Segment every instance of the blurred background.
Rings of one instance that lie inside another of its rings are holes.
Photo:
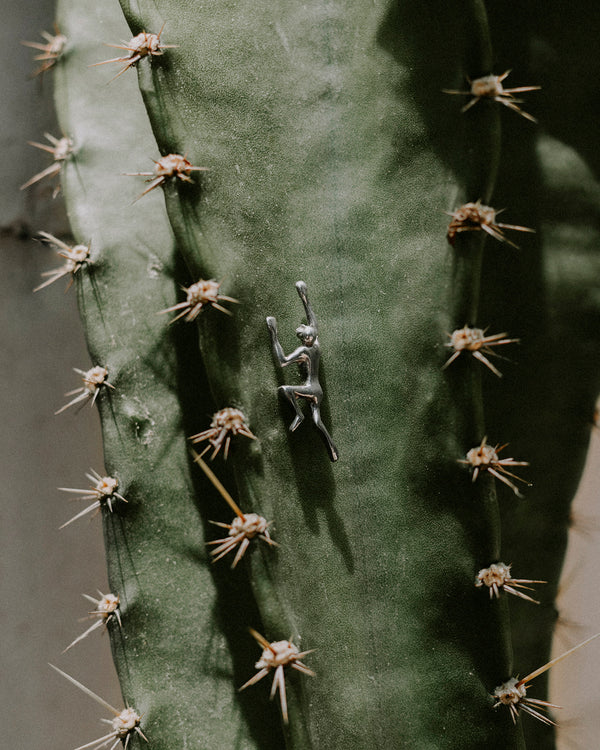
[[[108,638],[96,632],[62,656],[63,649],[92,623],[82,620],[92,607],[81,595],[108,592],[100,520],[85,518],[60,531],[58,527],[83,507],[56,490],[58,486],[87,487],[86,473],[90,468],[104,472],[98,416],[89,406],[54,416],[54,411],[64,403],[63,393],[79,385],[73,367],[86,369],[91,366],[77,312],[75,290],[65,293],[66,279],[34,294],[42,273],[60,264],[54,252],[32,239],[41,230],[60,236],[69,231],[61,197],[52,200],[52,185],[45,182],[21,192],[18,187],[50,163],[39,150],[27,145],[28,140],[43,141],[45,131],[60,137],[52,103],[52,75],[31,79],[33,51],[19,44],[22,40],[41,41],[41,30],[53,31],[54,0],[37,0],[34,4],[5,3],[0,35],[2,119],[0,129],[3,163],[2,199],[0,205],[2,348],[0,388],[2,401],[1,552],[2,689],[1,710],[2,736],[6,747],[63,750],[79,746],[107,732],[99,720],[106,711],[49,669],[48,661],[57,665],[120,709],[122,701],[111,660]],[[596,575],[600,567],[600,429],[591,427],[588,461],[574,507],[574,523],[559,598],[560,617],[555,646],[558,655],[600,629],[600,588]],[[560,750],[589,750],[600,746],[600,639],[555,667],[551,674],[552,700],[565,707],[560,713]]]
[[[78,621],[94,607],[80,595],[107,591],[100,518],[85,518],[60,531],[58,527],[84,506],[55,489],[59,486],[84,488],[90,485],[84,474],[91,468],[104,472],[98,416],[89,406],[54,416],[54,412],[64,403],[64,393],[79,386],[73,367],[87,369],[91,366],[77,312],[75,289],[64,294],[67,281],[60,281],[34,294],[41,272],[61,265],[55,253],[31,238],[41,230],[60,236],[69,231],[61,197],[52,200],[52,185],[43,182],[22,192],[18,187],[50,163],[48,156],[25,143],[29,140],[44,141],[44,132],[60,136],[53,111],[51,74],[32,79],[34,51],[21,45],[21,40],[43,42],[40,31],[53,32],[54,0],[37,0],[33,3],[4,2],[0,31],[0,99],[3,105],[0,134],[3,168],[0,228],[2,333],[0,390],[1,396],[1,568],[2,694],[0,705],[2,745],[19,749],[69,750],[107,733],[106,725],[99,721],[107,712],[50,669],[48,661],[70,673],[117,708],[122,702],[110,654],[108,638],[96,632],[62,656],[63,649],[93,621]]]

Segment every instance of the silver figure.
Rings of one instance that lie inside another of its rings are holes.
[[[313,421],[324,437],[331,461],[338,461],[338,451],[321,419],[320,406],[323,397],[323,393],[319,380],[319,365],[321,350],[318,338],[318,328],[316,318],[307,297],[307,288],[305,282],[297,281],[296,288],[303,303],[307,320],[307,325],[300,325],[296,330],[296,334],[303,344],[286,357],[278,338],[277,325],[275,317],[267,317],[266,321],[271,335],[273,351],[279,363],[283,367],[293,363],[298,363],[305,376],[305,382],[301,385],[281,385],[278,390],[289,402],[295,410],[296,415],[289,428],[293,433],[305,419],[300,404],[300,399],[305,399],[309,402]]]

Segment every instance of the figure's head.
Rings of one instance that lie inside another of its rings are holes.
[[[304,345],[309,347],[312,346],[316,337],[316,331],[313,327],[306,325],[300,325],[296,330],[296,334],[300,339]]]

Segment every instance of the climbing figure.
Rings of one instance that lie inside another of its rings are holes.
[[[278,390],[289,402],[295,410],[296,416],[290,426],[290,431],[295,431],[305,418],[300,405],[300,399],[306,399],[309,403],[314,424],[321,432],[325,440],[331,461],[335,461],[339,458],[337,449],[321,419],[320,406],[323,397],[323,393],[319,380],[319,364],[321,352],[318,336],[318,330],[317,321],[307,297],[307,288],[305,282],[297,281],[296,288],[303,303],[308,324],[299,326],[296,330],[296,334],[303,344],[286,357],[278,338],[277,325],[275,317],[267,317],[266,321],[271,335],[273,350],[279,364],[283,367],[296,362],[305,376],[305,382],[301,385],[288,385],[280,386]]]

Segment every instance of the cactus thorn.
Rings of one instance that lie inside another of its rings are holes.
[[[95,599],[89,595],[83,594],[84,598],[96,605],[96,609],[88,614],[88,618],[99,618],[91,626],[76,638],[63,650],[63,654],[69,650],[76,644],[85,638],[98,628],[107,628],[109,622],[115,618],[120,628],[122,625],[119,608],[120,602],[120,597],[112,593],[104,594],[99,591],[100,599]]]
[[[222,283],[212,280],[200,280],[189,287],[181,287],[186,294],[186,300],[182,302],[158,312],[158,314],[163,314],[180,310],[179,314],[170,321],[171,324],[183,317],[186,323],[195,320],[202,310],[205,305],[209,305],[218,310],[228,315],[232,315],[231,311],[221,305],[220,302],[223,301],[239,304],[238,300],[228,296],[219,294],[219,289]]]
[[[453,353],[443,366],[442,370],[446,368],[459,357],[461,353],[468,352],[497,376],[502,378],[502,373],[494,366],[488,358],[490,356],[499,356],[491,347],[513,343],[520,343],[518,338],[507,338],[507,332],[486,336],[486,329],[470,328],[465,324],[464,328],[455,330],[449,335],[450,341],[445,344],[446,347],[453,349]]]
[[[260,515],[253,513],[248,513],[234,518],[231,524],[213,521],[209,523],[229,530],[228,536],[208,542],[207,545],[220,545],[211,551],[212,562],[216,562],[238,547],[239,547],[230,568],[235,568],[246,552],[252,539],[257,537],[271,546],[280,546],[270,537],[269,530],[270,522]]]
[[[136,733],[148,742],[147,738],[143,733],[139,726],[142,717],[134,709],[127,707],[119,711],[84,685],[52,664],[48,665],[87,695],[109,711],[114,714],[114,719],[101,719],[112,726],[112,731],[108,734],[89,743],[80,746],[74,750],[85,750],[89,748],[100,748],[107,745],[113,738],[115,741],[109,749],[113,750],[122,741],[126,750],[132,735]]]
[[[192,449],[191,452],[194,462],[198,464],[215,488],[234,512],[240,519],[244,518],[244,515],[229,493],[214,473],[197,452]]]
[[[501,590],[531,602],[538,604],[540,602],[516,589],[523,589],[532,590],[531,587],[522,584],[541,583],[547,583],[547,581],[526,579],[516,579],[512,578],[510,573],[511,565],[500,562],[493,564],[489,567],[480,570],[475,580],[475,587],[488,586],[490,599],[494,597],[499,598]]]
[[[316,676],[314,672],[304,665],[301,660],[306,656],[314,651],[314,649],[300,652],[296,646],[289,640],[270,642],[251,627],[250,632],[259,645],[264,649],[255,666],[259,671],[243,685],[238,689],[241,691],[261,680],[273,670],[275,670],[270,696],[272,700],[278,689],[283,719],[285,725],[289,723],[286,694],[284,668],[287,666],[309,676]]]
[[[96,366],[86,371],[77,368],[73,368],[75,372],[81,375],[84,383],[85,384],[81,387],[65,393],[65,396],[75,396],[74,398],[55,412],[56,416],[75,404],[91,399],[91,405],[93,406],[96,400],[101,387],[105,386],[114,390],[114,386],[107,381],[108,373],[107,368],[100,366]]]
[[[106,46],[127,51],[129,55],[118,57],[92,64],[90,67],[113,63],[125,63],[124,67],[110,80],[113,81],[125,72],[131,67],[136,66],[139,61],[145,57],[151,57],[162,56],[166,49],[176,48],[178,45],[166,45],[162,43],[160,38],[165,26],[166,21],[160,29],[158,34],[148,33],[144,31],[134,37],[127,42],[124,41],[120,44],[106,44]]]
[[[522,710],[545,724],[555,725],[554,721],[540,712],[549,708],[562,708],[559,706],[539,699],[527,698],[526,692],[530,685],[526,684],[542,674],[574,652],[586,645],[600,636],[599,632],[535,670],[522,679],[513,677],[495,689],[492,697],[497,699],[494,708],[504,705],[508,705],[513,723],[516,723],[519,711]]]
[[[247,550],[251,540],[257,537],[271,546],[280,546],[270,538],[269,529],[271,523],[258,514],[252,513],[244,514],[220,481],[198,453],[191,449],[194,460],[202,469],[211,482],[236,515],[231,524],[212,521],[210,523],[229,530],[228,536],[214,541],[208,542],[207,545],[219,545],[211,553],[213,563],[222,558],[237,547],[239,547],[231,567],[235,568]]]
[[[528,466],[529,462],[517,461],[512,458],[499,458],[498,454],[509,444],[491,446],[486,443],[487,437],[483,437],[480,445],[468,451],[466,455],[465,459],[458,459],[458,463],[464,464],[472,469],[472,482],[476,481],[480,471],[486,471],[511,488],[517,497],[523,497],[517,487],[507,476],[522,482],[529,487],[532,484],[508,471],[506,467],[523,466]]]
[[[30,141],[27,143],[51,154],[54,158],[54,163],[31,178],[19,188],[23,190],[47,177],[59,176],[63,164],[73,153],[73,143],[71,139],[65,136],[59,139],[48,133],[44,133],[45,136],[51,145]],[[54,199],[60,191],[60,183],[54,188],[52,196]]]
[[[157,160],[153,160],[155,165],[154,170],[150,172],[123,173],[123,176],[144,176],[150,178],[145,181],[150,183],[148,187],[133,201],[134,203],[156,188],[163,185],[170,179],[178,179],[185,182],[192,183],[193,181],[190,176],[191,172],[198,171],[208,171],[208,167],[201,167],[193,166],[185,155],[171,153],[164,156]]]
[[[209,443],[200,455],[202,457],[211,447],[214,449],[210,458],[213,460],[224,445],[224,458],[227,459],[230,445],[231,437],[239,434],[254,440],[258,438],[251,432],[246,422],[246,418],[241,410],[229,406],[218,411],[213,415],[210,428],[194,435],[189,438],[194,444],[207,440]]]
[[[109,511],[113,511],[112,503],[115,498],[126,503],[127,501],[123,496],[116,491],[119,485],[118,481],[115,477],[101,476],[91,468],[91,474],[86,474],[86,477],[92,482],[93,486],[87,489],[66,488],[62,487],[58,488],[61,491],[79,495],[77,499],[90,500],[95,500],[92,504],[76,515],[60,527],[61,529],[88,513],[100,508],[104,504],[108,507]]]
[[[62,278],[70,274],[71,278],[65,290],[65,293],[70,288],[74,280],[75,274],[85,265],[90,264],[90,252],[91,242],[87,246],[79,244],[72,246],[68,245],[54,236],[47,232],[39,231],[41,241],[46,243],[55,249],[58,255],[66,260],[63,265],[55,269],[41,273],[42,277],[48,277],[45,281],[32,291],[36,292],[48,286]]]
[[[42,64],[32,72],[32,77],[41,75],[54,67],[62,55],[68,40],[66,36],[61,33],[55,23],[55,34],[53,35],[45,31],[40,32],[46,43],[23,41],[20,43],[25,46],[39,51],[41,53],[34,56],[34,61],[38,61]]]
[[[534,229],[521,226],[497,222],[495,217],[505,209],[497,210],[478,201],[464,204],[452,212],[444,212],[452,218],[447,231],[447,239],[450,244],[454,246],[457,233],[476,231],[484,231],[498,241],[503,242],[518,250],[519,246],[507,238],[502,230],[507,229],[530,233],[535,233]]]
[[[508,70],[501,75],[488,75],[472,80],[467,77],[470,87],[469,91],[443,89],[444,93],[459,95],[469,95],[473,98],[463,106],[461,111],[466,112],[479,101],[484,98],[490,99],[506,106],[532,122],[537,123],[537,119],[517,106],[523,101],[516,98],[512,94],[529,91],[540,90],[541,86],[525,86],[508,89],[503,87],[503,82],[512,71]]]

